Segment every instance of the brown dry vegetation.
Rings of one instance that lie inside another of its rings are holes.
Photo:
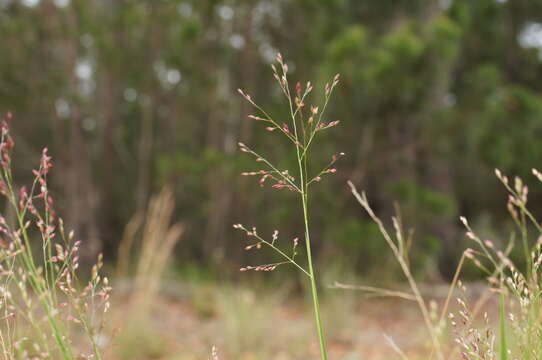
[[[289,360],[314,359],[318,357],[318,345],[314,336],[312,314],[301,296],[279,291],[272,287],[258,291],[242,285],[225,286],[205,284],[182,285],[178,282],[171,282],[164,286],[162,294],[154,299],[148,323],[137,329],[138,335],[130,338],[119,336],[113,340],[112,358],[143,360],[151,359],[192,360],[208,358],[212,344],[218,347],[221,360]],[[362,292],[329,289],[324,297],[322,308],[328,331],[330,358],[340,360],[368,359],[375,360],[401,359],[390,343],[389,338],[412,360],[427,359],[430,353],[430,343],[423,319],[415,302],[393,298],[366,298]],[[122,326],[134,313],[123,305],[130,296],[128,292],[120,290],[116,298],[115,325],[123,332],[133,331]],[[423,286],[423,292],[429,296],[437,295],[437,303],[441,306],[446,295],[446,285]],[[474,300],[488,289],[482,284],[468,285],[470,299]],[[496,298],[491,298],[486,308],[493,315],[496,305]],[[446,350],[451,351],[452,343]],[[458,307],[454,303],[452,311]]]

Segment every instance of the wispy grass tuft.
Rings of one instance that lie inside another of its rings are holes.
[[[105,315],[109,308],[110,287],[108,279],[99,275],[103,260],[100,254],[97,264],[93,266],[89,281],[82,287],[79,282],[79,249],[82,242],[76,241],[73,231],[66,235],[62,219],[56,214],[53,198],[49,191],[47,180],[52,164],[47,148],[43,150],[38,167],[32,171],[34,179],[30,186],[17,188],[14,182],[12,170],[12,152],[15,145],[8,124],[12,116],[8,114],[7,120],[1,123],[0,154],[0,192],[5,199],[13,219],[5,215],[0,215],[0,345],[3,359],[60,359],[64,360],[85,359],[103,359],[103,348],[110,340],[104,333]]]
[[[122,313],[122,318],[119,322],[124,330],[119,337],[117,352],[122,359],[131,359],[135,356],[160,357],[166,352],[160,330],[155,328],[152,319],[155,314],[156,301],[161,295],[163,277],[170,264],[170,259],[175,246],[181,238],[184,228],[181,223],[173,223],[174,200],[173,191],[169,186],[165,186],[160,192],[152,197],[147,210],[135,216],[126,227],[122,242],[119,246],[119,261],[117,269],[117,280],[129,283],[129,294]],[[130,266],[130,254],[133,247],[137,248],[137,259],[134,264]],[[130,267],[134,267],[130,282],[125,278]]]
[[[399,292],[371,287],[359,287],[337,283],[337,287],[362,290],[387,296],[393,296],[407,300],[416,299],[426,324],[432,343],[431,359],[435,356],[439,359],[454,359],[459,356],[466,360],[501,360],[516,359],[533,360],[542,358],[541,292],[542,236],[542,227],[536,218],[527,207],[529,189],[518,176],[512,183],[507,176],[496,170],[496,175],[508,192],[507,208],[516,226],[516,230],[510,236],[511,241],[507,244],[501,244],[490,239],[482,239],[470,225],[465,217],[459,219],[466,229],[466,235],[476,246],[464,250],[437,322],[431,318],[427,299],[422,296],[418,285],[412,275],[405,253],[400,250],[404,242],[399,219],[393,218],[395,237],[393,237],[373,211],[364,193],[359,193],[353,184],[349,183],[353,194],[360,204],[379,227],[382,234],[399,264],[410,285],[411,293]],[[457,297],[459,310],[448,314],[449,324],[453,330],[453,343],[448,337],[444,337],[444,319],[449,310],[450,302],[458,290],[466,294],[466,288],[459,280],[465,260],[470,260],[487,278],[487,289],[477,301],[471,311],[466,295]],[[513,247],[513,240],[517,237],[521,238],[521,245],[525,263],[517,267],[509,257]],[[493,294],[498,294],[497,320],[492,323],[487,301],[492,298]],[[542,174],[533,168],[533,173],[542,183]],[[402,358],[407,358],[403,353],[399,353]],[[445,353],[444,347],[449,348]],[[483,314],[483,319],[478,318]]]

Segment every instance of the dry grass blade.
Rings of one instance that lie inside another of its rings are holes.
[[[127,274],[130,260],[130,252],[132,249],[136,235],[142,223],[143,219],[142,214],[137,214],[132,218],[126,226],[118,249],[118,260],[116,270],[116,278],[121,279],[125,278]]]
[[[375,287],[369,286],[357,285],[353,285],[345,284],[335,281],[331,286],[332,288],[350,290],[359,290],[367,293],[371,296],[376,297],[393,297],[411,301],[417,301],[416,297],[412,294],[404,292]]]
[[[151,200],[146,214],[135,216],[126,227],[123,239],[119,249],[119,256],[123,258],[122,263],[117,269],[117,276],[126,276],[129,266],[130,250],[136,242],[138,233],[141,229],[141,248],[135,268],[135,274],[133,282],[133,291],[131,295],[131,305],[134,312],[142,316],[147,313],[148,306],[159,290],[162,276],[167,266],[169,257],[183,232],[183,225],[179,223],[171,225],[174,206],[174,201],[172,189],[166,185],[159,194],[154,196]]]
[[[399,355],[402,360],[408,360],[408,358],[406,355],[394,341],[390,336],[386,335],[384,335],[385,338],[389,346]]]
[[[444,360],[444,356],[442,352],[441,347],[434,324],[432,323],[429,311],[416,282],[413,276],[406,260],[402,255],[400,248],[393,240],[383,223],[376,215],[370,206],[364,192],[360,194],[353,183],[349,181],[348,184],[352,193],[361,206],[362,206],[371,218],[377,225],[386,242],[391,249],[403,272],[407,280],[422,314],[427,329],[430,335],[432,344],[438,359],[440,360]],[[403,239],[400,237],[396,240],[400,243]],[[397,232],[398,236],[401,232]]]
[[[152,197],[146,213],[139,218],[136,216],[127,226],[121,249],[118,250],[125,258],[124,264],[119,268],[118,275],[128,275],[130,249],[138,243],[140,247],[135,249],[138,254],[137,261],[133,267],[135,273],[133,281],[128,282],[130,294],[128,305],[124,310],[123,315],[129,314],[128,320],[118,319],[121,327],[125,329],[122,334],[117,351],[120,358],[133,358],[137,355],[153,358],[162,354],[163,345],[157,331],[152,325],[151,317],[153,304],[159,296],[164,274],[169,263],[169,259],[175,246],[180,239],[183,232],[183,226],[180,222],[172,224],[172,218],[175,204],[172,189],[168,185],[162,189],[160,193]]]
[[[211,357],[210,360],[219,360],[218,351],[216,346],[213,346],[212,349],[211,353]]]

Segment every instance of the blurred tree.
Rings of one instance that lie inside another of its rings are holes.
[[[178,259],[213,266],[228,260],[234,270],[242,259],[241,247],[229,226],[242,218],[257,222],[264,211],[269,222],[258,226],[272,231],[278,222],[283,232],[294,234],[299,228],[291,211],[289,194],[251,191],[254,184],[235,175],[247,164],[235,151],[238,140],[272,148],[277,157],[293,158],[267,138],[252,132],[254,123],[243,115],[252,111],[236,95],[235,89],[242,86],[278,117],[284,116],[284,108],[268,67],[278,50],[284,53],[294,77],[322,85],[331,74],[342,73],[343,83],[331,106],[331,117],[343,120],[342,133],[321,138],[323,152],[317,155],[323,163],[331,155],[324,151],[338,141],[349,156],[340,166],[341,175],[320,188],[314,223],[320,238],[316,240],[322,261],[344,250],[377,255],[379,242],[364,221],[354,225],[360,211],[344,189],[345,179],[364,184],[383,215],[393,214],[395,200],[399,201],[406,226],[415,228],[418,239],[412,250],[414,255],[439,255],[441,273],[448,276],[460,247],[461,232],[456,219],[459,214],[471,215],[494,209],[500,225],[503,201],[498,182],[491,177],[493,167],[526,176],[542,155],[535,141],[541,132],[542,101],[539,78],[542,73],[542,2],[529,0],[384,1],[324,0],[245,1],[241,0],[117,0],[0,0],[0,109],[15,112],[14,128],[22,155],[21,169],[46,144],[58,160],[54,191],[60,193],[58,206],[86,245],[89,258],[101,250],[114,253],[125,223],[136,213],[144,211],[149,195],[166,182],[176,184],[177,214],[189,225]],[[363,256],[349,256],[349,262],[363,270]],[[423,256],[412,256],[421,269],[432,263]]]

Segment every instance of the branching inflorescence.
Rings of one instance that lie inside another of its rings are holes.
[[[8,124],[5,120],[1,125],[0,152],[0,194],[5,197],[13,216],[12,220],[0,214],[0,350],[2,359],[101,359],[103,337],[104,315],[108,310],[111,289],[106,278],[100,276],[99,272],[102,265],[101,255],[94,267],[88,284],[81,288],[78,279],[80,241],[74,241],[74,232],[65,233],[62,219],[55,212],[53,199],[49,192],[47,178],[52,165],[47,149],[43,150],[39,167],[32,171],[34,179],[29,189],[24,186],[17,190],[13,182],[11,154],[15,144],[10,134]],[[87,340],[88,348],[81,352],[76,349],[75,329],[81,329]]]
[[[289,107],[289,120],[285,122],[278,121],[274,118],[255,102],[250,95],[239,89],[239,93],[258,111],[259,115],[250,115],[248,117],[264,124],[267,131],[280,134],[286,137],[295,149],[298,167],[293,171],[286,169],[281,169],[261,154],[255,151],[243,143],[239,143],[240,150],[253,156],[257,162],[262,164],[264,168],[256,171],[242,172],[243,176],[258,176],[260,187],[270,182],[273,189],[284,189],[298,194],[303,214],[305,243],[308,265],[304,266],[296,260],[298,242],[298,238],[293,239],[291,250],[286,251],[281,249],[277,244],[279,233],[276,229],[268,240],[258,234],[256,227],[247,228],[241,224],[235,224],[234,228],[245,232],[248,237],[255,240],[245,248],[246,250],[259,249],[266,246],[274,251],[281,257],[282,261],[262,265],[242,267],[241,271],[253,270],[258,271],[274,271],[279,265],[289,264],[293,265],[310,279],[310,283],[316,324],[322,359],[327,359],[327,353],[324,334],[320,314],[316,278],[311,251],[308,204],[310,186],[322,180],[324,176],[336,173],[335,164],[344,153],[333,154],[328,164],[315,173],[311,172],[309,166],[309,156],[318,134],[323,131],[339,125],[339,121],[324,122],[324,114],[334,89],[339,84],[339,77],[338,73],[330,82],[325,85],[323,103],[321,107],[307,105],[308,98],[313,90],[312,84],[308,81],[304,86],[298,82],[292,90],[287,77],[288,67],[279,53],[276,59],[278,66],[272,65],[273,75],[277,81]]]

